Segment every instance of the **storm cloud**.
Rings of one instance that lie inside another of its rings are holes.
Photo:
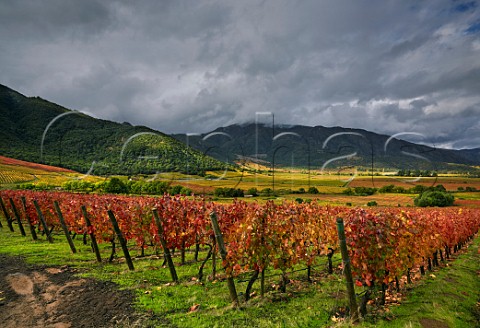
[[[297,1],[268,0],[224,1],[127,1],[1,0],[0,8],[0,82],[28,96],[39,96],[71,109],[80,110],[100,118],[149,126],[166,133],[202,133],[221,126],[255,120],[255,112],[273,112],[277,123],[353,127],[391,135],[405,131],[423,133],[432,144],[450,148],[480,147],[480,10],[477,1],[418,1],[414,0],[380,1]]]

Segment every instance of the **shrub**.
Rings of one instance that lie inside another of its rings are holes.
[[[260,194],[263,196],[272,196],[274,194],[272,189],[270,188],[265,188],[261,190]]]
[[[417,185],[414,187],[409,189],[409,192],[412,193],[416,194],[420,194],[420,195],[427,191],[428,188],[422,185]]]
[[[258,196],[258,192],[257,188],[251,188],[247,190],[247,194],[252,195],[254,197]]]
[[[244,192],[242,189],[228,188],[216,188],[214,192],[214,195],[218,197],[233,197],[231,198],[240,197],[244,197]]]
[[[342,193],[346,195],[350,195],[349,196],[356,194],[355,193],[351,188],[348,188],[344,190],[343,191]]]
[[[367,206],[376,206],[379,204],[375,201],[369,201],[367,204]]]
[[[141,191],[148,194],[158,195],[162,195],[168,191],[169,185],[167,182],[161,181],[150,181],[143,184],[143,187],[141,187]]]
[[[395,189],[395,185],[391,184],[392,185],[387,185],[382,187],[377,191],[380,193],[393,193]]]
[[[169,189],[169,194],[174,195],[176,195],[181,194],[183,187],[184,186],[179,185],[175,185],[170,188]]]
[[[128,188],[126,184],[121,180],[119,178],[113,177],[105,184],[105,192],[110,193],[123,194],[127,194],[128,192]]]
[[[92,191],[95,187],[93,183],[86,181],[73,180],[65,182],[62,186],[62,189],[70,191],[80,191],[87,192]]]
[[[355,195],[363,196],[367,196],[372,195],[378,190],[376,188],[366,187],[354,187]]]
[[[181,191],[180,189],[180,194],[183,195],[190,196],[192,195],[192,191],[191,189],[186,187],[182,187]]]
[[[431,207],[435,206],[442,207],[449,206],[453,205],[454,201],[454,196],[449,193],[438,191],[428,191],[423,193],[418,197],[414,201],[414,205],[422,207]]]
[[[319,192],[319,190],[315,187],[311,187],[308,189],[308,193],[311,194],[318,194]]]
[[[446,188],[442,185],[440,184],[438,185],[437,185],[434,187],[433,188],[434,191],[437,191],[446,192]]]

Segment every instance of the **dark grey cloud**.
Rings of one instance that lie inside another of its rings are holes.
[[[32,0],[0,1],[0,82],[29,95],[38,95],[69,108],[81,110],[102,118],[145,125],[167,132],[205,132],[220,126],[254,120],[256,112],[272,111],[278,123],[354,127],[390,134],[407,131],[424,133],[432,143],[449,147],[480,147],[480,46],[479,9],[477,1],[448,0],[428,1],[316,1],[257,0],[235,1],[206,0],[202,1],[171,0],[134,2],[125,0],[110,1],[90,0],[80,1],[48,0],[40,2]]]
[[[2,25],[1,36],[10,42],[17,42],[19,45],[26,41],[35,43],[50,42],[57,40],[60,38],[69,37],[73,39],[90,37],[98,33],[107,28],[112,17],[110,11],[105,5],[106,2],[89,0],[81,1],[73,1],[51,0],[44,2],[32,0],[20,0],[18,1],[1,1],[0,6],[0,20]]]

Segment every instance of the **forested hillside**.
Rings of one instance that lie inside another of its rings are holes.
[[[90,172],[97,175],[116,174],[128,175],[141,173],[148,174],[166,171],[175,171],[197,173],[212,169],[225,169],[225,164],[188,147],[184,144],[167,135],[143,126],[133,126],[128,123],[118,123],[94,118],[77,111],[72,111],[38,97],[27,97],[0,84],[0,154],[19,159],[63,167],[82,172]]]

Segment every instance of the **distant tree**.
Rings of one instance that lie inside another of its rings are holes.
[[[315,187],[311,187],[308,189],[308,193],[311,194],[318,194],[319,192],[319,190]]]
[[[454,196],[450,193],[438,191],[427,191],[418,196],[414,201],[414,205],[422,207],[432,207],[436,206],[441,207],[449,206],[453,205],[454,201]]]
[[[179,185],[174,185],[176,186],[173,186],[169,189],[169,193],[172,195],[176,195],[181,194],[181,193],[183,186]]]
[[[130,193],[135,194],[139,194],[139,195],[143,193],[144,182],[142,181],[132,181],[134,182],[128,181],[132,183],[129,184]]]
[[[446,188],[441,184],[440,184],[438,185],[437,185],[434,187],[433,188],[434,191],[439,191],[446,192]]]
[[[189,196],[192,195],[192,191],[191,189],[186,187],[182,187],[181,191],[180,189],[180,194],[183,195]]]
[[[427,187],[426,187],[422,185],[417,185],[414,187],[409,189],[410,193],[412,193],[421,194],[427,190]]]
[[[214,192],[214,195],[218,197],[233,197],[231,198],[240,197],[244,197],[244,192],[242,189],[228,188],[216,188]]]
[[[393,193],[395,189],[395,185],[391,184],[392,185],[387,185],[380,188],[378,190],[379,193]]]
[[[273,190],[270,188],[265,188],[261,190],[260,193],[261,195],[266,196],[272,196],[273,194]]]
[[[125,194],[129,193],[128,187],[127,186],[121,179],[114,177],[113,176],[105,185],[105,192],[110,193],[121,194]]]
[[[348,188],[346,189],[342,192],[343,194],[348,195],[350,196],[355,194],[354,190],[352,188]]]
[[[247,194],[250,195],[252,195],[254,197],[258,196],[258,192],[257,188],[251,188],[247,190]]]

